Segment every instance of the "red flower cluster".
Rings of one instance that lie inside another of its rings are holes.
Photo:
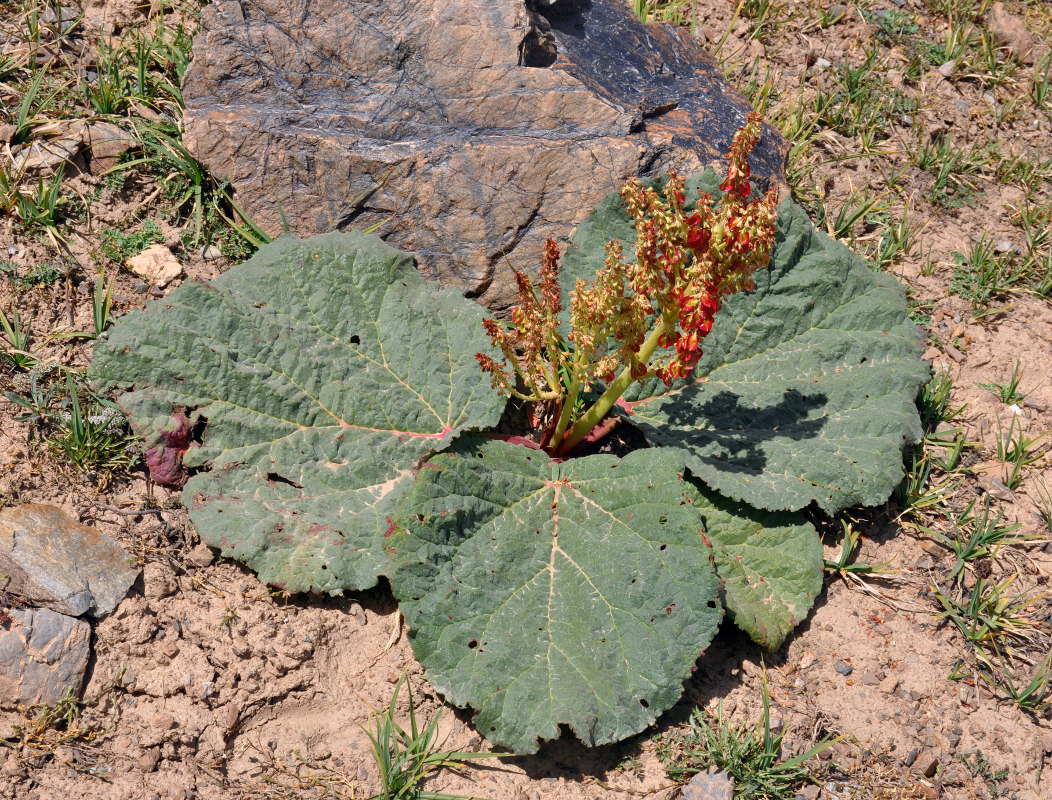
[[[558,331],[558,316],[562,309],[559,294],[559,254],[557,245],[548,239],[538,290],[522,272],[516,273],[519,301],[508,328],[489,318],[484,322],[487,333],[504,356],[504,366],[481,352],[476,357],[497,387],[528,402],[551,401],[556,423],[552,433],[552,446],[557,449],[565,433],[568,448],[581,439],[581,428],[598,423],[631,381],[656,376],[668,383],[691,374],[702,355],[702,345],[726,296],[753,287],[752,272],[768,263],[774,242],[777,197],[773,189],[762,198],[751,199],[749,158],[761,131],[761,117],[754,113],[736,134],[731,145],[727,176],[720,187],[724,194],[715,206],[711,195],[701,194],[692,213],[685,212],[684,180],[671,171],[662,194],[632,179],[621,192],[636,228],[635,261],[626,261],[620,241],[608,243],[606,263],[591,284],[579,280],[571,294],[570,332],[564,342]],[[609,384],[593,407],[579,414],[579,400],[597,379]],[[655,355],[658,345],[671,352]]]
[[[751,193],[748,158],[760,134],[761,116],[750,113],[746,125],[736,133],[729,152],[728,175],[719,188],[725,193],[715,208],[709,195],[700,196],[695,212],[686,217],[682,178],[670,171],[663,201],[656,192],[633,180],[621,192],[640,232],[637,254],[640,270],[654,273],[655,299],[666,323],[659,345],[674,350],[676,354],[650,366],[654,373],[667,383],[691,374],[702,354],[701,343],[709,332],[726,295],[755,287],[750,274],[768,263],[774,240],[777,198],[773,189],[764,197],[747,201]]]

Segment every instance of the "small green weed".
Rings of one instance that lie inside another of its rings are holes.
[[[718,704],[715,714],[698,709],[693,710],[685,731],[669,733],[658,740],[657,753],[670,777],[681,782],[712,765],[734,776],[736,797],[742,800],[792,798],[794,788],[810,779],[810,772],[802,765],[806,761],[833,746],[839,739],[826,738],[806,752],[783,762],[779,756],[784,732],[772,734],[770,722],[769,697],[765,681],[762,689],[763,711],[760,724],[754,728],[744,721],[735,725],[723,715],[722,699]]]
[[[951,477],[940,481],[932,479],[932,468],[937,466],[926,440],[914,446],[907,448],[904,454],[904,478],[892,495],[896,503],[901,509],[917,511],[941,505],[955,492],[959,481]]]
[[[0,326],[8,343],[9,347],[0,354],[0,359],[19,369],[30,369],[37,361],[30,351],[30,343],[32,336],[32,315],[23,324],[17,308],[12,308],[10,318],[0,309]]]
[[[466,760],[504,757],[505,754],[469,752],[434,752],[439,715],[435,716],[422,730],[418,727],[411,690],[407,677],[403,675],[395,686],[389,706],[374,717],[372,729],[366,731],[372,745],[373,755],[379,770],[381,791],[368,800],[460,800],[460,796],[426,791],[420,788],[421,783],[433,771],[444,768],[458,769]],[[408,695],[410,726],[408,732],[395,722],[398,697],[404,685]]]
[[[1048,534],[1052,535],[1052,492],[1043,484],[1037,484],[1035,487],[1038,497],[1032,498],[1037,506],[1042,519],[1043,525]]]
[[[164,243],[166,239],[156,221],[149,219],[142,223],[138,231],[123,231],[109,227],[103,229],[99,235],[101,254],[111,261],[122,264],[130,258],[140,253],[152,244],[157,243]]]
[[[1029,639],[1038,622],[1026,613],[1026,608],[1039,600],[1040,596],[1021,594],[1009,595],[1008,590],[1015,577],[1014,575],[999,582],[983,577],[978,577],[970,591],[959,586],[958,591],[945,592],[937,583],[930,588],[944,610],[938,616],[953,622],[969,643],[978,648],[989,645],[994,645],[1006,638]],[[988,657],[983,654],[983,660],[988,662]]]
[[[862,14],[864,21],[873,26],[873,34],[881,44],[890,47],[904,43],[920,32],[920,27],[915,20],[912,14],[907,11],[898,9],[882,10],[875,10],[863,9]]]
[[[1030,98],[1035,108],[1043,112],[1047,115],[1052,114],[1052,51],[1050,51],[1037,63],[1030,88]]]
[[[948,371],[943,370],[934,374],[932,378],[922,387],[917,400],[922,423],[926,431],[932,431],[939,423],[953,420],[965,410],[967,406],[951,406],[951,397],[953,386],[952,377]]]
[[[1012,412],[1007,433],[1003,428],[999,415],[995,417],[998,429],[998,435],[995,441],[997,459],[1012,470],[1006,471],[1005,486],[1014,491],[1022,481],[1022,470],[1034,464],[1045,456],[1046,452],[1037,450],[1037,445],[1052,433],[1052,429],[1032,438],[1023,433],[1023,425],[1016,414]]]
[[[933,455],[931,459],[933,465],[945,472],[955,472],[961,469],[962,456],[965,449],[975,447],[974,443],[966,441],[963,428],[954,428],[926,434],[925,441],[929,447],[938,447],[944,449],[944,456],[940,458]]]
[[[111,42],[99,42],[97,46],[96,79],[91,82],[85,81],[82,85],[86,101],[98,116],[113,116],[122,114],[129,108],[136,93],[131,77],[125,66],[126,56],[123,48],[117,47]]]
[[[789,12],[789,4],[783,0],[743,0],[740,4],[740,15],[752,23],[751,37],[757,40],[764,41],[775,35],[779,30]]]
[[[823,568],[826,572],[833,573],[845,578],[850,574],[854,575],[867,574],[888,574],[891,561],[878,564],[859,563],[853,559],[861,538],[861,532],[853,527],[850,522],[842,519],[843,536],[840,553],[836,561],[824,560]]]
[[[950,292],[971,301],[977,319],[990,313],[990,306],[994,301],[1003,297],[1015,288],[1025,277],[1026,271],[1017,261],[1014,253],[996,254],[993,243],[985,235],[980,241],[972,244],[966,256],[959,253],[952,254],[955,264],[949,287]]]
[[[12,382],[16,391],[7,391],[3,394],[11,402],[25,411],[12,419],[16,422],[28,422],[34,424],[46,424],[54,412],[54,407],[58,400],[61,383],[57,378],[64,369],[54,362],[34,365],[27,375],[17,375]]]
[[[1002,403],[1008,405],[1020,402],[1028,395],[1018,389],[1022,376],[1022,372],[1018,358],[1013,371],[1008,381],[1001,383],[992,382],[988,383],[977,383],[978,387],[991,392],[997,396]]]
[[[976,752],[972,758],[966,752],[957,756],[970,773],[973,778],[980,778],[986,781],[990,794],[995,797],[1000,796],[1002,792],[998,785],[1004,782],[1008,776],[1008,768],[995,770],[980,750]]]
[[[30,288],[50,286],[62,278],[64,273],[50,263],[44,262],[32,268],[20,277],[15,279],[15,289],[20,290],[25,290]]]
[[[159,177],[166,197],[172,202],[175,220],[184,224],[183,239],[185,246],[193,248],[211,242],[218,229],[225,225],[243,239],[249,250],[271,240],[266,234],[245,217],[235,203],[231,191],[225,182],[216,181],[190,153],[182,143],[177,129],[168,124],[144,124],[139,129],[144,155],[120,165],[121,170],[141,166]]]
[[[984,508],[980,512],[975,511],[976,500],[972,500],[960,517],[949,516],[953,530],[952,537],[928,527],[919,526],[929,537],[951,550],[956,556],[956,562],[949,575],[951,580],[962,580],[965,568],[971,562],[987,558],[995,559],[1003,546],[1023,543],[1036,539],[1032,535],[1015,533],[1021,528],[1021,524],[1002,525],[1003,511],[992,516],[990,500],[988,496]]]
[[[109,324],[112,304],[112,291],[114,283],[114,278],[106,283],[104,271],[100,270],[92,291],[92,311],[93,331],[66,331],[53,333],[51,339],[97,339],[102,336]]]
[[[955,209],[972,203],[978,190],[975,178],[986,174],[997,158],[994,147],[977,143],[966,148],[958,145],[953,136],[939,136],[929,139],[918,127],[919,144],[910,151],[910,157],[919,168],[930,173],[935,179],[931,191],[930,198],[933,203],[946,209]]]
[[[1052,707],[1052,650],[1050,650],[1043,660],[1036,667],[1025,685],[1014,676],[1010,667],[998,651],[998,665],[989,673],[981,672],[982,677],[994,688],[1002,691],[1021,709],[1033,714],[1041,714]]]
[[[915,245],[925,225],[916,221],[911,211],[911,201],[907,199],[901,216],[895,219],[888,214],[875,215],[866,219],[867,223],[875,225],[880,233],[876,246],[870,249],[869,254],[876,269],[882,271],[887,270],[907,257]]]
[[[42,177],[38,178],[35,189],[27,193],[21,190],[16,191],[15,206],[15,215],[22,226],[28,231],[42,231],[59,248],[64,240],[59,230],[62,219],[61,209],[67,204],[67,199],[62,193],[62,180],[65,164],[61,164],[52,177],[46,179]]]

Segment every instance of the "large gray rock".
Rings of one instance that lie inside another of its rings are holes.
[[[0,708],[11,709],[23,705],[55,702],[71,688],[79,696],[90,654],[91,629],[89,623],[45,609],[9,609],[10,622],[0,628]]]
[[[73,520],[60,509],[48,505],[27,504],[0,510],[0,575],[8,578],[3,588],[26,599],[29,604],[43,607],[72,616],[87,614],[97,617],[110,613],[124,597],[138,575],[138,569],[130,566],[128,554],[116,542],[97,531]]]
[[[282,232],[285,222],[296,235],[377,224],[389,243],[416,254],[421,271],[496,308],[514,301],[512,268],[537,269],[545,237],[563,241],[591,209],[629,176],[654,174],[672,166],[689,175],[712,163],[723,169],[724,155],[750,107],[724,81],[715,62],[687,35],[664,25],[639,23],[626,0],[318,0],[297,5],[273,0],[219,0],[202,10],[201,31],[184,81],[186,146],[216,176],[230,181],[242,208],[271,235]],[[753,174],[780,182],[785,143],[769,128],[753,157]]]

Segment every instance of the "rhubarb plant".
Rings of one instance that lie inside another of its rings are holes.
[[[812,227],[801,208],[747,191],[751,122],[732,147],[727,177],[664,178],[633,184],[604,201],[579,228],[563,255],[549,242],[539,274],[519,277],[522,302],[507,325],[490,318],[473,301],[424,281],[408,256],[363,233],[281,238],[212,282],[186,282],[163,300],[121,318],[97,348],[90,373],[100,389],[116,387],[155,481],[183,487],[183,500],[202,539],[287,591],[338,593],[369,588],[386,575],[405,615],[414,651],[435,688],[458,706],[472,707],[480,734],[517,753],[531,753],[566,725],[589,746],[620,740],[647,727],[675,701],[725,615],[765,647],[776,648],[808,613],[822,585],[822,550],[817,533],[801,512],[883,502],[901,478],[902,448],[920,437],[915,395],[928,376],[900,286]],[[583,453],[602,433],[630,427],[647,443],[619,456]]]

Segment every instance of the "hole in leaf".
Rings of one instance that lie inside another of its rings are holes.
[[[470,649],[474,649],[478,646],[478,642],[477,639],[473,639],[468,642],[468,646]]]
[[[275,483],[282,483],[301,490],[303,486],[275,472],[268,472],[266,477],[268,481]]]
[[[706,604],[708,608],[713,609],[717,608],[717,605],[715,601],[710,601]]]
[[[640,698],[639,701],[640,705],[645,708],[649,708],[649,702],[644,698]]]
[[[666,516],[661,516],[659,519],[659,524],[663,524],[662,525],[666,524],[668,520]]]
[[[361,341],[359,336],[357,335],[352,335],[349,340],[352,344],[356,345],[360,344]]]
[[[666,550],[667,546],[666,544],[662,544],[659,549],[661,551],[662,551]]]

